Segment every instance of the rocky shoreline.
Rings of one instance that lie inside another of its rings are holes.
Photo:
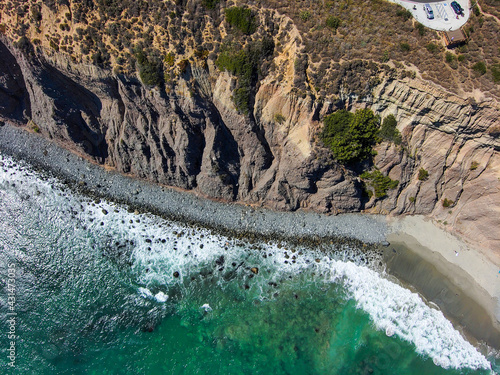
[[[281,212],[248,205],[232,204],[200,197],[192,193],[159,185],[108,170],[68,151],[34,133],[30,133],[21,128],[7,124],[0,128],[0,151],[12,156],[29,161],[33,165],[52,171],[64,182],[74,186],[88,195],[103,198],[109,198],[117,202],[124,203],[140,211],[146,211],[177,220],[189,223],[197,223],[209,228],[218,229],[225,229],[245,235],[257,235],[261,237],[306,238],[349,238],[368,243],[384,243],[388,228],[384,218],[380,215],[345,214],[334,216],[329,216],[307,211]]]
[[[388,223],[384,215],[346,214],[331,216],[306,211],[282,212],[247,205],[226,203],[200,197],[192,193],[159,185],[118,173],[93,163],[34,133],[8,123],[0,127],[0,152],[25,160],[36,167],[54,174],[69,186],[95,199],[104,198],[126,204],[133,210],[152,213],[172,219],[203,226],[233,236],[264,239],[283,239],[310,245],[327,240],[343,243],[368,244],[383,249],[388,237],[400,243],[386,248],[385,254],[397,251],[397,257],[387,256],[388,272],[414,288],[432,303],[437,291],[429,289],[424,272],[410,279],[401,274],[408,265],[420,264],[422,248],[411,251],[412,244],[394,236],[395,232],[404,230]],[[484,289],[475,283],[474,276],[454,266],[450,268],[445,261],[434,275],[443,282],[445,289],[452,285],[458,293],[447,294],[447,299],[438,304],[449,317],[476,339],[496,349],[500,349],[500,331],[495,309],[498,298],[494,301],[488,300],[488,294],[476,296],[465,293],[468,289],[475,291]],[[456,273],[456,269],[466,275],[460,280],[448,278],[447,271]],[[478,308],[466,310],[466,304],[478,303]],[[431,252],[437,249],[426,249]],[[426,270],[431,269],[428,263]]]

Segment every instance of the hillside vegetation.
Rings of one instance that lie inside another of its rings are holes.
[[[30,44],[67,55],[75,62],[90,63],[113,70],[117,74],[133,75],[138,73],[145,84],[173,89],[178,76],[186,73],[191,63],[219,62],[218,68],[239,74],[222,62],[230,47],[232,52],[239,51],[248,54],[251,49],[248,43],[258,43],[267,38],[277,47],[265,59],[239,56],[247,61],[253,79],[239,77],[236,96],[237,106],[243,109],[252,98],[246,84],[256,85],[265,75],[267,69],[273,69],[286,76],[285,67],[272,62],[271,55],[280,53],[287,40],[292,36],[299,47],[295,53],[295,68],[293,84],[299,94],[310,93],[318,97],[329,98],[339,97],[346,91],[357,96],[368,96],[381,77],[404,78],[420,77],[434,82],[460,95],[470,94],[479,89],[487,97],[500,97],[500,28],[498,18],[500,4],[494,0],[482,0],[465,28],[470,37],[468,45],[449,51],[445,50],[439,34],[416,23],[401,7],[383,0],[287,1],[270,0],[255,2],[239,1],[235,3],[222,0],[167,1],[75,0],[25,1],[16,0],[0,3],[0,31],[22,45]],[[283,22],[282,15],[290,18],[285,30],[277,24]],[[294,26],[301,32],[297,35],[290,34]]]

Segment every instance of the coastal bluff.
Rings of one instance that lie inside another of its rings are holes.
[[[292,83],[299,74],[294,55],[299,48],[298,31],[292,28],[286,43],[272,58],[285,74],[271,72],[258,83],[249,114],[238,111],[233,100],[235,77],[218,69],[212,60],[189,60],[173,91],[145,85],[137,77],[120,74],[88,64],[72,62],[63,54],[38,48],[27,51],[20,50],[4,35],[0,42],[0,98],[0,118],[26,128],[102,165],[152,182],[185,189],[206,197],[290,211],[304,209],[324,213],[364,212],[391,215],[418,214],[433,218],[438,225],[487,250],[486,254],[497,264],[500,257],[500,232],[492,228],[500,228],[500,105],[494,98],[464,99],[418,77],[398,77],[386,72],[380,73],[380,79],[367,97],[343,90],[335,100],[325,100],[312,93],[297,92]],[[403,139],[401,146],[383,142],[376,146],[375,166],[400,184],[383,199],[366,198],[361,181],[356,173],[335,162],[318,137],[324,116],[340,108],[351,110],[369,108],[382,117],[394,113]],[[374,66],[359,60],[355,69],[369,71]],[[428,171],[428,179],[418,179],[420,169]],[[278,19],[275,27],[288,27],[284,19]]]

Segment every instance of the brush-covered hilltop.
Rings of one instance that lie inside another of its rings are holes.
[[[0,6],[0,120],[21,125],[97,162],[147,180],[192,191],[207,197],[267,206],[279,210],[309,209],[324,213],[364,212],[390,214],[426,214],[449,230],[485,248],[497,263],[500,256],[500,73],[500,4],[494,0],[480,0],[465,28],[469,43],[447,51],[439,33],[422,27],[402,7],[382,0],[336,1],[240,1],[194,0],[184,1],[55,0],[49,1],[1,1]]]

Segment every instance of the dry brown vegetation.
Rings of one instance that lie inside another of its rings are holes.
[[[500,25],[492,18],[473,14],[465,28],[470,38],[469,44],[452,51],[456,58],[454,64],[445,64],[445,55],[447,51],[438,32],[419,26],[400,6],[381,0],[360,0],[355,2],[348,0],[319,2],[266,0],[263,4],[290,16],[304,35],[305,50],[311,62],[312,76],[326,77],[325,72],[337,62],[358,59],[386,62],[390,61],[411,64],[417,67],[423,78],[433,81],[447,89],[460,94],[462,90],[469,92],[477,88],[496,97],[500,97],[500,88],[493,78],[491,68],[500,63]],[[341,19],[341,26],[335,31],[328,28],[325,24],[327,18],[333,15]],[[500,2],[496,0],[482,0],[480,5],[490,10],[500,12]],[[480,77],[472,67],[479,62],[484,62],[488,68],[487,73]],[[313,14],[306,20],[300,16],[307,8]],[[326,87],[316,80],[315,85]],[[332,81],[328,78],[322,79],[326,81]]]
[[[243,48],[250,41],[257,41],[268,35],[274,36],[277,55],[280,51],[294,25],[300,30],[299,44],[304,47],[296,54],[294,85],[299,93],[312,92],[322,97],[338,96],[343,89],[365,97],[382,77],[397,78],[414,77],[415,73],[409,70],[412,65],[416,67],[422,78],[430,80],[458,94],[479,89],[490,96],[500,97],[500,88],[494,77],[495,67],[500,67],[500,25],[494,17],[474,13],[465,28],[470,38],[468,44],[451,51],[446,50],[438,33],[421,27],[400,6],[381,0],[341,0],[335,1],[297,0],[285,1],[277,0],[239,1],[237,5],[250,7],[255,13],[260,9],[256,34],[248,35],[230,27],[225,20],[224,10],[235,4],[231,2],[211,0],[165,2],[160,0],[139,1],[123,0],[78,0],[25,1],[16,0],[0,3],[0,31],[19,42],[23,36],[34,45],[65,53],[75,62],[88,62],[114,70],[116,74],[154,73],[154,78],[168,85],[185,72],[188,64],[195,61],[203,65],[209,59],[215,62],[225,44],[236,44]],[[499,12],[499,0],[480,0],[481,9],[496,16]],[[274,9],[294,21],[284,28],[277,25]],[[484,63],[487,72],[482,74],[476,68],[478,63]],[[282,67],[270,65],[264,69],[277,69],[278,76]]]

